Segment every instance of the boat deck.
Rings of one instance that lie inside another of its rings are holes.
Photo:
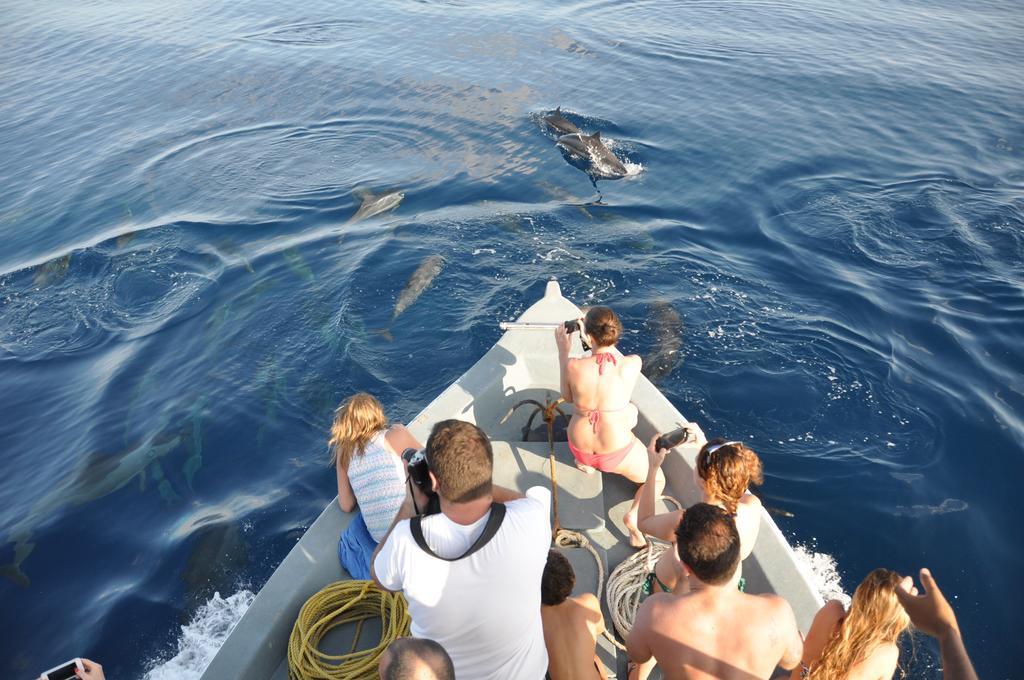
[[[424,443],[435,422],[453,417],[477,424],[491,437],[495,454],[494,482],[524,491],[531,486],[550,483],[547,441],[523,442],[523,431],[532,410],[524,405],[505,423],[501,422],[515,404],[527,398],[543,403],[558,396],[558,361],[550,328],[546,331],[508,330],[481,359],[407,424],[411,432]],[[350,577],[341,570],[337,555],[338,538],[350,519],[333,500],[275,571],[204,673],[204,680],[287,678],[287,642],[300,608],[308,598],[329,583]],[[615,475],[588,474],[576,469],[565,442],[555,445],[561,526],[585,533],[603,559],[606,574],[632,553],[621,520],[635,492],[635,485]],[[748,593],[778,593],[790,603],[804,633],[823,602],[797,564],[792,549],[767,513],[763,512],[755,549],[742,565]],[[640,414],[634,432],[643,441],[686,423],[696,439],[675,448],[665,459],[666,493],[687,506],[700,498],[691,472],[704,434],[696,424],[689,423],[651,383],[641,376],[631,397]],[[544,297],[521,316],[519,322],[553,323],[580,316],[580,309],[561,296],[557,282],[551,281]],[[589,551],[570,549],[566,553],[577,571],[576,592],[596,591],[597,569]],[[599,647],[607,668],[623,679],[626,675],[626,658],[602,638]],[[353,630],[340,629],[327,636],[321,648],[329,654],[350,651]],[[364,626],[360,647],[374,646],[379,639],[379,626]],[[571,415],[572,405],[562,406]],[[605,610],[606,625],[612,625]],[[575,354],[581,351],[576,339]]]
[[[595,473],[587,474],[576,468],[566,443],[557,442],[555,452],[561,526],[584,533],[604,561],[605,578],[616,565],[632,553],[622,521],[636,487],[620,478]],[[494,441],[495,467],[494,480],[496,484],[523,491],[539,484],[551,488],[547,442]],[[350,578],[339,565],[335,552],[315,555],[302,552],[290,554],[286,561],[302,562],[301,569],[287,568],[284,573],[304,574],[302,590],[311,595],[329,582]],[[575,595],[597,590],[598,569],[589,550],[563,549],[576,571]],[[333,502],[309,530],[321,533],[317,544],[336,546],[337,538],[351,517]],[[274,607],[283,614],[279,618],[291,623],[297,615],[284,615],[295,597],[295,582],[276,584],[273,576],[260,593],[261,605]],[[326,653],[341,654],[351,650],[355,625],[337,627],[326,637],[321,647]],[[599,641],[599,653],[606,667],[624,678],[626,672],[624,655],[602,637]],[[367,648],[377,644],[381,631],[379,621],[371,620],[363,626],[359,648]],[[285,680],[289,677],[286,656],[268,678]],[[285,601],[272,605],[278,585],[284,590]],[[611,629],[611,619],[603,602],[607,626]],[[529,411],[523,408],[523,421]],[[300,566],[282,564],[283,568]]]

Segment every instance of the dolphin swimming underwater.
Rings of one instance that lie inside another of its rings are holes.
[[[683,324],[678,311],[670,304],[664,301],[656,301],[651,306],[649,321],[650,331],[654,337],[654,350],[643,358],[642,372],[652,383],[657,384],[673,371],[680,358],[682,343]]]
[[[348,221],[349,225],[395,209],[405,197],[405,193],[400,191],[391,191],[376,195],[368,191],[362,191],[354,193],[363,201],[354,215]]]
[[[619,159],[602,141],[599,130],[589,136],[579,132],[565,135],[558,138],[556,144],[576,156],[590,160],[593,167],[599,175],[607,177],[623,177],[629,172]]]
[[[76,469],[35,503],[27,515],[10,530],[8,540],[14,544],[14,563],[0,567],[0,572],[22,587],[29,587],[30,580],[20,567],[36,546],[31,540],[35,529],[57,514],[57,510],[65,506],[76,506],[101,498],[118,490],[136,477],[144,473],[148,466],[174,450],[182,443],[182,433],[169,436],[152,436],[120,456],[101,455],[90,460],[84,465]]]
[[[443,269],[445,261],[441,255],[431,255],[424,259],[413,273],[401,292],[395,305],[391,319],[391,324],[410,306],[414,303],[423,292],[428,288]],[[381,331],[385,338],[392,342],[393,338],[389,331],[390,327]]]
[[[309,282],[315,280],[315,275],[305,259],[296,247],[292,247],[283,252],[283,256],[290,269],[303,280]]]
[[[559,105],[554,112],[543,117],[543,121],[550,127],[557,132],[563,135],[568,134],[579,133],[580,131],[573,123],[565,118],[562,114]]]
[[[249,562],[249,553],[242,529],[236,520],[225,520],[217,523],[208,524],[195,531],[192,548],[180,579],[185,583],[185,599],[184,620],[190,620],[192,614],[216,592],[230,592],[241,572]]]
[[[40,287],[62,282],[66,276],[71,262],[71,253],[36,266],[33,278],[33,285]]]

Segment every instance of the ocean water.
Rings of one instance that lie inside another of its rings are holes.
[[[0,674],[25,678],[77,654],[99,659],[113,678],[196,678],[227,629],[336,490],[324,442],[333,406],[356,389],[376,393],[396,420],[408,419],[480,357],[499,336],[497,321],[513,318],[537,298],[552,275],[575,302],[611,304],[628,327],[621,349],[647,355],[668,340],[659,326],[667,303],[682,317],[681,357],[659,387],[709,434],[746,440],[766,462],[765,503],[793,514],[776,520],[831,593],[850,593],[871,568],[932,569],[956,610],[979,672],[986,678],[1014,677],[1024,549],[1016,504],[1024,463],[1024,13],[1019,2],[838,0],[495,2],[135,2],[0,1],[0,461],[0,632]],[[562,153],[539,118],[558,105],[585,132],[600,131],[630,172],[619,180],[592,179],[585,164]],[[395,320],[392,309],[413,269],[432,254],[445,258],[437,279]],[[365,192],[405,192],[392,211],[351,222]],[[911,678],[938,678],[933,645],[924,639],[904,664]]]

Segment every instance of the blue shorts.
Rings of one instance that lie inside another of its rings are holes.
[[[370,580],[370,563],[374,552],[378,544],[371,535],[360,512],[356,512],[349,524],[340,537],[338,547],[338,555],[341,565],[353,579]]]

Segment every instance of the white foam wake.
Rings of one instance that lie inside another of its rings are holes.
[[[627,170],[627,176],[635,176],[641,174],[644,170],[644,166],[640,163],[635,163],[631,161],[623,159],[622,161]]]
[[[627,171],[625,177],[631,177],[636,176],[644,172],[644,167],[642,163],[635,163],[619,153],[614,151],[625,148],[616,139],[604,136],[603,140],[607,146],[621,162]],[[591,158],[600,171],[609,172],[610,168],[604,167],[599,165],[599,160],[595,158]]]
[[[804,572],[817,592],[826,602],[833,599],[841,601],[845,608],[849,606],[851,599],[843,588],[838,569],[838,565],[834,557],[826,553],[815,552],[812,548],[797,544],[793,546],[798,567]]]
[[[254,600],[255,595],[247,590],[242,590],[224,599],[217,593],[207,602],[199,608],[188,625],[182,626],[175,656],[152,667],[144,676],[144,680],[198,680],[205,670],[233,628]]]

